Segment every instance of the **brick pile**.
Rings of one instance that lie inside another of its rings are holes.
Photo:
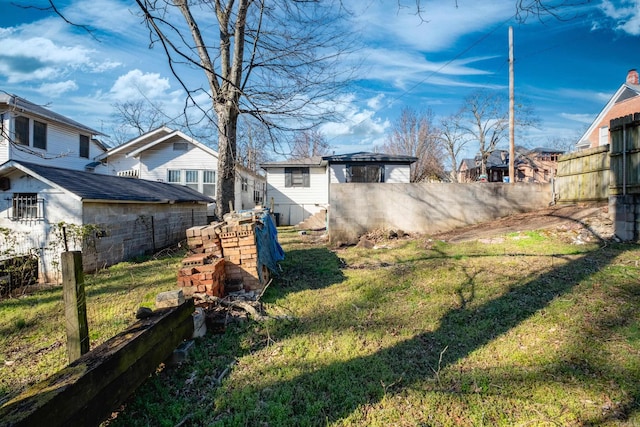
[[[227,284],[229,291],[260,291],[268,278],[268,271],[265,267],[263,270],[263,280],[261,283],[258,271],[259,266],[255,232],[256,223],[252,221],[243,223],[239,221],[237,222],[231,222],[221,228],[220,239],[225,261],[225,268]]]
[[[220,227],[219,223],[206,226],[200,226],[189,228],[186,233],[187,237],[188,254],[182,261],[182,266],[178,272],[178,285],[186,296],[190,296],[197,292],[220,297],[225,295],[225,264],[218,234]]]
[[[220,297],[230,292],[253,292],[258,293],[264,288],[270,277],[269,270],[263,266],[259,275],[260,266],[256,241],[256,219],[254,215],[247,218],[240,216],[226,217],[224,223],[214,223],[210,225],[192,227],[187,230],[187,244],[189,252],[182,262],[182,267],[178,273],[178,285],[186,296],[190,296],[197,292]]]

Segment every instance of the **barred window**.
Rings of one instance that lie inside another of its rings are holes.
[[[42,209],[38,207],[41,205],[41,200],[38,200],[36,193],[14,193],[12,200],[12,213],[11,218],[16,220],[25,219],[34,219],[41,218]]]

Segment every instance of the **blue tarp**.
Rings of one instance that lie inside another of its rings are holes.
[[[262,225],[257,224],[255,228],[256,243],[258,255],[258,272],[260,280],[263,284],[263,279],[262,274],[264,265],[273,272],[278,272],[278,262],[284,260],[285,254],[278,241],[277,230],[276,226],[269,212],[266,210],[258,218],[262,223]]]

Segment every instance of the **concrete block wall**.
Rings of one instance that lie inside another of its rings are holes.
[[[83,250],[83,264],[86,271],[93,271],[141,255],[152,253],[170,245],[176,244],[185,238],[185,230],[197,224],[206,223],[206,205],[193,203],[157,204],[144,204],[140,203],[124,204],[85,203],[83,209],[83,224],[94,224],[99,227],[102,232],[97,236],[88,240]]]
[[[613,196],[609,197],[609,210],[614,223],[614,230],[616,237],[623,241],[632,242],[640,240],[640,193],[635,195]]]
[[[352,183],[348,184],[331,184],[330,191],[329,226],[329,234],[331,242],[355,243],[360,236],[368,231],[378,229],[399,229],[409,232],[432,234],[513,214],[540,209],[548,206],[552,201],[552,189],[550,184],[531,184],[475,183],[463,184],[443,183],[377,184]]]

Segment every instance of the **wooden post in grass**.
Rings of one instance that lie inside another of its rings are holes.
[[[63,293],[65,308],[65,314],[67,338],[67,354],[70,363],[89,351],[89,342],[88,329],[82,260],[82,255],[80,251],[71,251],[61,253],[62,276],[63,282]]]

